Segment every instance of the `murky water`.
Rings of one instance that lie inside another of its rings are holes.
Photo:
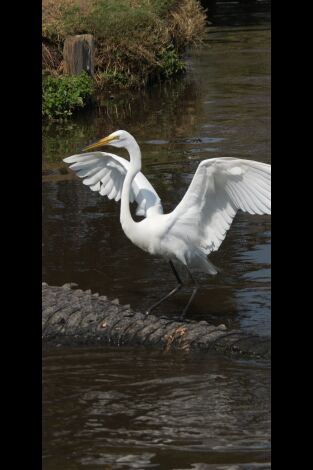
[[[172,210],[182,197],[200,160],[217,156],[232,156],[270,162],[270,31],[265,27],[216,29],[206,46],[189,57],[186,79],[124,96],[104,96],[102,107],[64,124],[44,128],[43,195],[43,280],[56,286],[73,280],[82,288],[91,289],[143,310],[171,288],[176,282],[164,260],[152,257],[133,246],[123,234],[119,221],[119,204],[103,198],[83,186],[60,162],[63,157],[80,151],[86,144],[118,128],[129,130],[139,142],[143,156],[143,171],[158,191],[166,211]],[[234,469],[269,468],[269,379],[268,364],[234,361],[203,355],[188,356],[145,351],[80,350],[48,352],[44,357],[44,469],[169,469]],[[223,323],[262,334],[270,334],[270,217],[241,214],[237,216],[220,250],[210,258],[224,272],[216,277],[200,276],[201,289],[189,313],[190,317]],[[182,309],[191,290],[185,289],[159,308],[157,313],[170,315]]]
[[[269,376],[267,364],[233,361],[216,356],[198,354],[188,355],[173,353],[104,350],[86,350],[49,353],[44,359],[44,403],[44,470],[69,470],[140,469],[144,470],[149,468],[185,470],[189,469],[208,470],[268,469],[270,458],[270,423]]]

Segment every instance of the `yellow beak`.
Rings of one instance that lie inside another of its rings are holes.
[[[117,139],[117,137],[110,135],[108,136],[103,138],[88,146],[82,150],[83,152],[97,149],[103,146],[108,144],[112,141]]]

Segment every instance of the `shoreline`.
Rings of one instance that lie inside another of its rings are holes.
[[[43,5],[42,49],[43,99],[43,118],[52,119],[64,119],[80,109],[97,104],[99,99],[98,95],[105,92],[109,94],[118,90],[129,91],[148,87],[153,84],[169,80],[183,75],[186,70],[184,55],[188,49],[201,45],[207,37],[208,29],[207,14],[198,0],[183,0],[179,3],[175,0],[139,0],[134,3],[124,0],[95,0],[91,2],[71,0],[53,2],[46,0]],[[65,39],[82,36],[90,33],[94,40],[94,54],[92,54],[92,74],[66,75],[67,67],[63,51]]]

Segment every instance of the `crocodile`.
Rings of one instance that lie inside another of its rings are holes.
[[[59,346],[89,346],[142,347],[160,349],[167,351],[178,350],[187,352],[198,351],[208,352],[213,351],[233,355],[239,355],[244,357],[270,359],[271,343],[270,338],[249,333],[236,329],[230,329],[223,324],[215,325],[211,324],[206,321],[198,321],[187,319],[178,320],[170,316],[147,315],[141,312],[135,311],[128,305],[120,305],[118,299],[111,300],[89,290],[82,291],[75,283],[68,283],[61,286],[51,286],[42,282],[42,336],[44,349]]]

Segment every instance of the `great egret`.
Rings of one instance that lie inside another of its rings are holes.
[[[169,262],[178,283],[176,287],[147,310],[147,314],[162,302],[180,289],[183,284],[173,263],[178,261],[186,267],[194,286],[193,291],[181,316],[185,315],[199,287],[189,270],[193,268],[212,275],[217,274],[218,270],[207,258],[208,254],[218,249],[223,241],[235,215],[239,209],[250,214],[271,214],[271,166],[265,163],[228,157],[213,158],[201,161],[189,187],[182,200],[172,212],[164,214],[160,198],[153,187],[141,172],[141,151],[134,137],[126,131],[119,130],[83,149],[86,153],[74,155],[64,159],[90,189],[118,202],[121,198],[120,220],[124,233],[136,246],[153,255],[159,255]],[[116,155],[99,151],[92,151],[105,145],[126,149],[130,157],[130,162]],[[130,213],[129,202],[137,202],[136,214],[145,218],[140,221],[135,221]]]

